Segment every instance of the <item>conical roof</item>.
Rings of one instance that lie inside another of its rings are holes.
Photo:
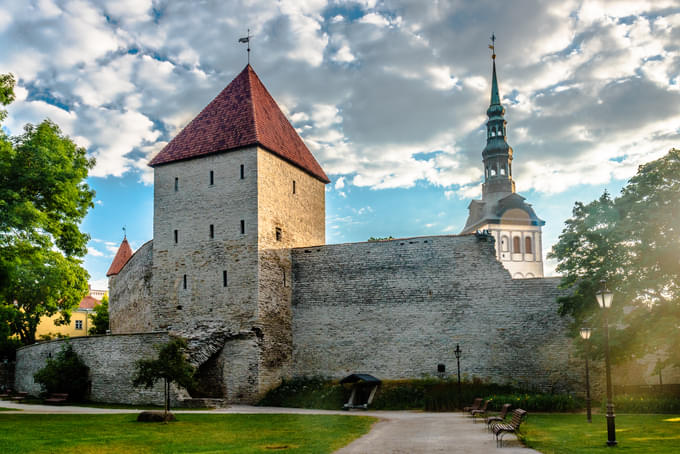
[[[325,183],[331,182],[325,173],[264,86],[251,66],[247,65],[239,75],[185,127],[182,131],[155,156],[150,163],[152,167],[177,161],[189,159],[214,153],[227,151],[257,144],[310,174]]]
[[[132,255],[132,251],[126,238],[122,242],[106,275],[107,277],[118,274],[120,272]]]

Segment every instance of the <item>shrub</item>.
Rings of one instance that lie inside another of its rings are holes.
[[[675,414],[680,413],[680,398],[669,396],[651,396],[629,395],[615,395],[613,400],[616,412],[625,413],[668,413]],[[606,400],[603,400],[601,406],[602,412],[606,412]]]
[[[42,386],[43,392],[47,394],[56,393],[68,393],[69,400],[80,401],[84,400],[87,396],[89,382],[88,381],[89,369],[78,356],[71,345],[66,343],[62,349],[54,359],[48,359],[46,366],[34,374],[34,380]]]

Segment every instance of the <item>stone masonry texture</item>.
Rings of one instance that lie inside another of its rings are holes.
[[[17,352],[16,381],[15,385],[18,390],[27,392],[32,395],[40,395],[41,386],[33,381],[33,375],[45,366],[47,358],[54,358],[67,342],[73,346],[74,350],[89,368],[91,387],[90,400],[100,402],[139,404],[163,404],[163,387],[161,381],[150,389],[132,387],[132,381],[135,369],[135,361],[139,359],[151,359],[157,356],[157,347],[169,341],[168,333],[147,333],[143,334],[95,336],[74,338],[67,341],[61,340],[44,342],[21,348]],[[188,397],[184,390],[173,389],[172,398],[173,403]]]
[[[141,333],[153,331],[152,320],[152,312],[151,281],[153,261],[153,246],[151,240],[140,247],[132,256],[118,274],[110,277],[109,311],[111,332],[115,334],[130,333]]]
[[[450,373],[455,373],[454,347],[459,343],[462,350],[461,369],[464,376],[499,383],[510,383],[537,390],[567,390],[580,381],[581,361],[573,356],[571,342],[566,336],[566,321],[557,315],[558,279],[534,279],[514,280],[496,258],[492,238],[474,235],[440,236],[292,249],[293,295],[292,299],[293,363],[288,375],[339,378],[354,372],[369,373],[383,379],[413,378],[436,375],[437,364],[444,363]]]

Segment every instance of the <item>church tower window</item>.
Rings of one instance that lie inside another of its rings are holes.
[[[244,170],[244,166],[242,163],[240,166],[240,179],[244,179],[245,175]]]
[[[241,220],[240,223],[240,228],[241,234],[245,234],[245,220]]]
[[[224,269],[222,274],[223,280],[223,287],[227,287],[228,285],[228,277],[226,269],[225,271]]]
[[[210,172],[210,176],[209,181],[210,186],[213,186],[214,184],[214,171],[211,170]]]
[[[528,254],[532,253],[532,241],[531,237],[525,237],[525,253],[529,253]]]
[[[187,289],[187,276],[185,273],[183,276],[183,289]]]
[[[174,180],[174,191],[177,192],[179,187],[178,177],[175,177]]]
[[[295,194],[296,192],[296,182],[294,179],[292,182],[292,193]]]
[[[276,227],[275,230],[275,235],[276,241],[281,241],[282,236],[282,232],[280,227]]]
[[[516,235],[513,239],[513,253],[521,253],[521,242],[519,237],[517,236]]]
[[[177,244],[178,242],[178,230],[174,230],[174,243]]]
[[[209,229],[209,238],[212,239],[214,238],[214,225],[212,224],[210,224]]]

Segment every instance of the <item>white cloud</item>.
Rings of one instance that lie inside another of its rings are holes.
[[[99,257],[104,256],[104,253],[100,251],[95,248],[90,246],[89,248],[88,246],[88,254],[95,257]]]
[[[344,177],[339,177],[336,181],[335,186],[336,191],[345,187],[345,177],[343,176]]]

